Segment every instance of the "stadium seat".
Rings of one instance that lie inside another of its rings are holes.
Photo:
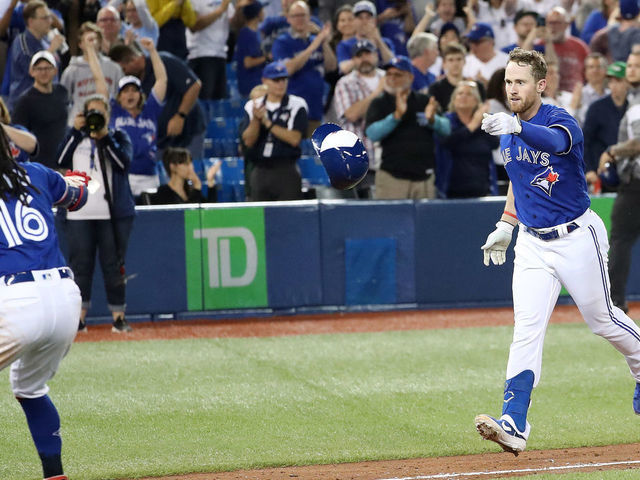
[[[325,169],[321,162],[315,156],[304,155],[298,160],[298,164],[301,173],[303,185],[303,190],[306,189],[317,186],[330,186],[330,181]]]
[[[240,202],[245,201],[244,159],[242,157],[232,156],[233,157],[216,158],[218,157],[205,158],[203,161],[203,169],[205,173],[213,163],[217,161],[223,161],[222,165],[216,176],[216,181],[218,188],[218,202]]]

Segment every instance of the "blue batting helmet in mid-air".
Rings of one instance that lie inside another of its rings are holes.
[[[311,138],[313,146],[325,169],[334,188],[345,190],[355,187],[364,177],[368,171],[369,163],[368,155],[364,146],[358,136],[351,132],[343,129],[339,125],[328,123],[320,126],[314,131]]]

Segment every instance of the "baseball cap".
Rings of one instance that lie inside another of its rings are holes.
[[[120,79],[118,83],[118,93],[122,91],[127,85],[135,85],[140,91],[141,87],[141,83],[139,79],[137,77],[129,75],[130,76],[125,76]]]
[[[264,4],[259,1],[256,1],[245,6],[241,9],[246,20],[250,20],[257,17],[260,13],[264,6]]]
[[[616,61],[608,66],[606,71],[606,75],[610,77],[621,78],[625,78],[626,72],[626,63],[622,61]]]
[[[479,41],[484,38],[495,38],[495,36],[492,27],[488,23],[482,22],[476,22],[473,26],[467,35],[470,42],[474,42]]]
[[[410,59],[405,56],[400,55],[393,58],[386,64],[382,68],[386,70],[390,68],[394,68],[412,73],[413,73],[412,65]]]
[[[283,61],[276,61],[270,63],[266,65],[263,71],[262,76],[264,78],[270,79],[285,78],[289,77],[289,74]]]
[[[377,16],[377,12],[376,7],[373,3],[367,0],[361,0],[356,2],[353,8],[353,15],[357,15],[362,12],[368,12],[373,16]]]
[[[57,67],[57,63],[55,58],[53,54],[46,50],[41,50],[34,54],[31,59],[30,63],[30,67],[32,67],[39,61],[43,59],[49,62],[52,66]]]
[[[637,0],[619,0],[620,13],[623,19],[632,19],[636,17],[640,12],[640,8],[638,4]]]
[[[367,39],[363,39],[357,41],[353,46],[351,50],[351,55],[356,56],[359,52],[363,51],[374,52],[377,50],[376,46],[370,41]]]

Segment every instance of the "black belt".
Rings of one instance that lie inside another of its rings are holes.
[[[32,271],[24,271],[26,272],[21,272],[7,275],[0,277],[0,281],[7,286],[27,282],[32,282],[37,280]],[[60,278],[73,278],[73,275],[71,269],[67,267],[57,268]],[[43,279],[47,274],[43,272],[36,275],[42,275]]]
[[[544,241],[548,241],[560,238],[566,235],[579,228],[579,224],[573,222],[566,225],[566,229],[562,227],[557,227],[550,230],[546,229],[541,229],[545,231],[541,231],[530,227],[525,227],[526,232]]]

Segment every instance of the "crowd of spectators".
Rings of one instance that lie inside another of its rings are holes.
[[[208,118],[202,107],[233,95],[245,105],[234,139],[245,162],[248,200],[281,200],[302,198],[302,181],[297,164],[311,133],[320,123],[332,121],[360,136],[370,157],[370,171],[356,196],[371,198],[454,198],[504,194],[508,182],[496,143],[478,128],[478,119],[486,112],[509,111],[504,92],[504,70],[508,52],[514,48],[536,49],[545,55],[549,68],[544,101],[565,107],[591,135],[585,135],[585,179],[597,190],[600,182],[596,173],[602,153],[616,140],[613,135],[627,107],[625,63],[640,41],[640,10],[635,0],[467,0],[270,0],[81,0],[75,1],[5,0],[0,16],[0,64],[3,68],[2,124],[15,146],[15,155],[56,168],[60,165],[59,147],[84,112],[87,99],[101,94],[110,112],[110,129],[129,135],[133,156],[126,161],[127,186],[139,202],[143,192],[160,187],[159,169],[166,152],[174,187],[186,182],[191,186],[157,197],[182,201],[189,198],[214,199],[209,193],[197,195],[196,181],[183,166],[203,157]],[[211,168],[199,179],[216,188]],[[229,89],[228,72],[237,77],[237,90]]]

